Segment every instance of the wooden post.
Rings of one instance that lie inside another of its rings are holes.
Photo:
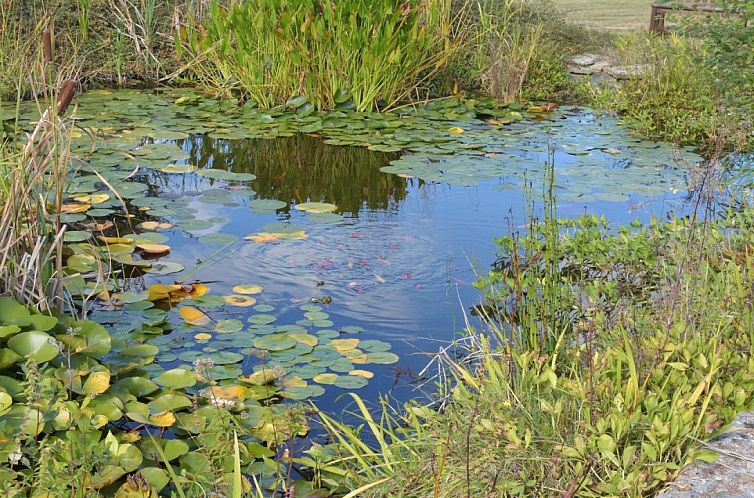
[[[651,15],[649,31],[653,33],[660,34],[664,33],[665,27],[665,18],[667,9],[663,6],[654,4],[651,7]]]

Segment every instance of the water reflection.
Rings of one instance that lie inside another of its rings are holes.
[[[385,166],[399,155],[372,151],[362,148],[327,145],[320,139],[304,135],[295,136],[273,140],[253,139],[232,141],[198,137],[177,141],[178,145],[190,154],[188,162],[200,168],[215,168],[240,173],[253,173],[258,179],[251,184],[259,198],[301,203],[311,200],[337,203],[340,211],[357,215],[363,207],[372,210],[383,210],[392,209],[407,196],[406,181],[398,176],[380,172],[380,167]]]

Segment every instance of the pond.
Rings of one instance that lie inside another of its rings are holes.
[[[357,113],[346,110],[326,114],[257,110],[179,90],[163,94],[132,92],[93,92],[82,97],[77,114],[81,131],[75,137],[77,176],[71,178],[65,220],[71,225],[67,237],[74,255],[67,287],[76,295],[100,290],[90,277],[93,265],[81,243],[97,234],[122,277],[109,287],[115,305],[93,304],[91,318],[106,325],[124,349],[143,344],[154,346],[155,363],[139,366],[153,377],[172,367],[192,368],[204,359],[214,380],[230,384],[264,366],[276,369],[276,387],[255,394],[257,400],[276,394],[296,400],[316,398],[318,406],[336,412],[342,392],[354,390],[370,401],[385,393],[402,400],[417,396],[410,383],[432,353],[461,333],[480,295],[472,285],[477,274],[487,272],[495,257],[495,238],[524,227],[528,210],[537,209],[551,154],[559,216],[604,215],[610,222],[622,224],[683,208],[687,171],[682,163],[700,160],[693,152],[633,139],[613,118],[577,108],[525,109],[488,102],[447,100],[387,114]],[[90,133],[98,137],[93,148]]]

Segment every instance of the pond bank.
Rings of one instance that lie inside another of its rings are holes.
[[[718,454],[719,458],[713,462],[695,462],[683,470],[675,481],[659,494],[657,498],[704,498],[713,496],[731,498],[754,498],[754,462],[751,457],[754,453],[754,413],[748,412],[736,417],[728,431],[704,444],[704,448]]]

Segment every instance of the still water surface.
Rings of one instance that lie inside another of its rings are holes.
[[[324,298],[330,304],[320,304],[336,328],[354,324],[365,328],[358,338],[385,340],[402,359],[395,365],[367,365],[376,375],[359,393],[366,399],[375,400],[380,392],[402,399],[417,395],[411,391],[411,372],[418,372],[428,360],[426,353],[435,351],[462,330],[470,307],[480,301],[480,294],[472,285],[477,273],[486,273],[495,259],[495,238],[524,226],[528,202],[538,203],[550,139],[543,133],[536,147],[526,154],[532,175],[529,195],[500,178],[469,186],[435,183],[380,171],[400,155],[367,151],[362,148],[327,145],[315,137],[301,135],[276,139],[221,140],[199,135],[173,142],[190,154],[186,164],[257,175],[247,188],[238,188],[194,174],[168,175],[146,169],[135,178],[150,185],[150,195],[162,197],[178,207],[179,215],[164,218],[177,226],[166,232],[172,251],[169,260],[194,269],[190,279],[208,283],[214,295],[230,294],[234,284],[257,284],[265,287],[257,302],[275,307],[276,324],[294,323],[303,318],[299,306]],[[647,182],[662,184],[653,195],[625,193],[628,201],[559,200],[559,216],[576,216],[588,213],[603,215],[616,225],[681,209],[683,193],[662,185],[663,174],[656,178],[647,178]],[[258,244],[241,239],[246,235],[264,231],[263,226],[279,222],[296,224],[309,234],[307,239]],[[336,203],[340,217],[317,217],[294,209],[290,206],[311,200]],[[599,182],[620,184],[627,167],[605,162]],[[567,175],[579,159],[560,150],[555,153],[556,170]],[[289,205],[274,212],[252,209],[254,199],[278,199]],[[326,394],[317,401],[320,406],[334,408],[343,389],[328,386]],[[244,319],[245,309],[239,308],[226,317]],[[195,220],[209,220],[215,224],[203,230]],[[243,362],[248,373],[259,361]],[[223,234],[224,238],[212,239],[211,234]]]

